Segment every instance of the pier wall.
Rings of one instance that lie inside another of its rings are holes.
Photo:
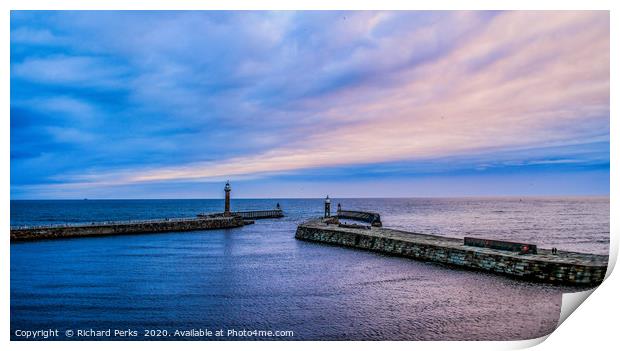
[[[93,224],[62,226],[35,227],[19,229],[11,229],[11,242],[22,241],[29,241],[45,239],[66,238],[98,236],[129,234],[169,232],[233,228],[243,226],[244,222],[243,218],[236,216],[231,217],[184,219],[161,220],[137,222],[119,222],[107,224],[103,223]]]
[[[344,229],[336,226],[322,225],[306,225],[302,224],[298,228],[295,235],[297,239],[368,250],[420,260],[433,262],[470,269],[486,271],[533,281],[572,285],[597,285],[602,282],[606,271],[607,263],[587,264],[588,260],[563,260],[559,258],[540,257],[536,255],[524,255],[485,248],[469,247],[462,245],[462,240],[438,237],[429,240],[427,235],[419,234],[423,239],[416,241],[414,233],[405,233],[412,235],[411,240],[405,236],[391,235],[394,231],[377,228],[362,230]]]
[[[373,212],[361,211],[341,210],[337,210],[337,217],[340,219],[347,219],[356,220],[364,222],[369,223],[373,226],[379,227],[383,226],[380,218],[380,214]]]

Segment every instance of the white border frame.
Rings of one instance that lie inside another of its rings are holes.
[[[202,9],[239,10],[335,10],[339,9],[428,10],[483,10],[487,9],[524,10],[610,10],[611,34],[611,62],[618,62],[618,27],[617,2],[592,0],[578,1],[523,0],[510,3],[486,0],[455,1],[445,0],[424,1],[390,0],[377,1],[367,0],[304,0],[295,2],[282,0],[233,0],[214,2],[191,0],[81,0],[5,0],[0,2],[3,68],[0,72],[0,87],[2,107],[2,126],[0,130],[2,177],[2,210],[0,214],[0,222],[5,231],[2,237],[0,273],[2,281],[0,292],[1,309],[0,321],[1,345],[18,350],[43,347],[55,350],[80,350],[86,347],[92,350],[107,350],[112,344],[94,341],[86,342],[75,341],[38,343],[28,342],[10,342],[10,258],[10,240],[7,232],[10,225],[10,55],[10,10],[46,10],[50,9],[95,10],[198,10]],[[203,350],[207,348],[233,348],[265,350],[287,350],[292,347],[303,350],[313,350],[319,347],[370,350],[385,347],[396,350],[410,350],[414,348],[433,350],[447,349],[476,350],[518,349],[538,345],[536,349],[607,349],[617,342],[616,327],[619,312],[620,280],[617,273],[610,277],[611,266],[606,281],[592,293],[592,297],[554,332],[547,337],[531,340],[511,342],[451,342],[443,341],[421,342],[248,342],[215,341],[206,342],[133,342],[115,341],[114,347],[161,349],[176,348]],[[618,172],[616,154],[613,150],[618,150],[618,122],[611,118],[611,128],[610,213],[611,217],[610,228],[611,241],[610,264],[614,264],[617,259],[618,245],[618,204],[616,200]],[[611,64],[611,116],[617,116],[617,67]],[[579,296],[576,301],[563,307],[563,312],[579,307]]]

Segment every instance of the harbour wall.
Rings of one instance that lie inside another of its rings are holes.
[[[42,240],[47,239],[68,238],[102,236],[113,235],[151,233],[202,230],[233,228],[243,226],[244,222],[243,218],[239,216],[230,216],[229,217],[195,218],[163,219],[154,220],[99,223],[76,225],[44,226],[11,229],[11,242]]]
[[[541,250],[536,254],[523,254],[482,247],[465,246],[462,240],[431,235],[404,232],[383,228],[360,229],[343,227],[314,219],[298,226],[295,237],[301,240],[317,242],[373,251],[469,269],[485,271],[527,280],[557,284],[595,286],[603,281],[607,266],[607,256],[575,253],[561,251],[557,254],[551,254],[551,250]]]

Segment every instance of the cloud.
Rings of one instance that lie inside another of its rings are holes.
[[[48,98],[33,98],[22,101],[14,101],[13,106],[26,107],[32,110],[42,113],[57,114],[72,118],[74,122],[86,121],[92,118],[98,114],[98,112],[94,106],[88,102],[68,96],[56,96]]]
[[[65,178],[81,184],[139,184],[147,182],[211,180],[230,176],[251,177],[313,169],[390,162],[417,162],[482,154],[500,158],[506,152],[528,149],[554,149],[609,141],[609,13],[592,11],[574,12],[469,12],[82,12],[18,13],[12,21],[11,49],[21,53],[11,58],[12,104],[25,112],[11,117],[12,131],[26,138],[37,122],[45,126],[55,113],[78,117],[85,122],[43,129],[51,146],[75,138],[83,146],[71,154],[81,161],[45,178]],[[11,141],[16,156],[40,155],[35,144]],[[531,161],[525,153],[518,162],[560,162],[557,151]],[[576,163],[609,157],[585,154],[571,161]],[[13,120],[28,115],[28,123]],[[474,169],[475,163],[462,165]],[[28,129],[16,129],[25,123]]]
[[[37,82],[51,84],[98,87],[122,88],[119,79],[123,75],[124,68],[113,66],[104,60],[99,58],[84,56],[67,56],[61,55],[42,58],[28,58],[20,62],[13,65],[11,73],[12,79],[22,79]]]
[[[16,44],[48,45],[57,45],[62,42],[62,39],[55,35],[48,29],[40,29],[25,27],[22,27],[11,30],[11,43]]]

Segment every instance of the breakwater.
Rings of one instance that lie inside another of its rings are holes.
[[[467,245],[464,240],[433,235],[421,234],[376,227],[361,227],[341,226],[333,217],[326,219],[313,219],[298,226],[295,236],[297,239],[368,250],[463,268],[490,272],[532,281],[571,285],[598,285],[603,281],[607,267],[608,256],[563,251],[553,252],[545,249],[511,251],[515,243],[505,244],[510,250],[501,249],[497,242],[483,245],[474,240],[468,240]]]
[[[240,216],[218,216],[220,217],[198,218],[200,217],[188,218],[172,218],[137,221],[126,221],[104,222],[85,223],[61,225],[18,227],[11,228],[10,234],[12,242],[42,240],[46,239],[69,238],[113,235],[153,233],[183,231],[206,230],[232,228],[239,227],[244,225],[244,219]]]

